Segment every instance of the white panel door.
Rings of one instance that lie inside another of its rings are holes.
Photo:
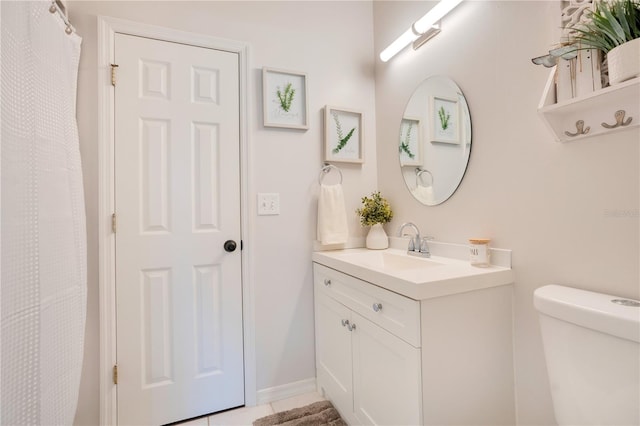
[[[356,313],[352,313],[352,321],[354,328],[352,333],[353,357],[353,387],[355,416],[361,425],[422,425],[421,400],[421,380],[420,349],[412,346]]]
[[[244,404],[240,230],[239,143],[239,89],[238,56],[232,53],[120,34],[115,35],[115,61],[118,66],[115,90],[115,202],[117,217],[116,247],[117,353],[118,374],[117,401],[119,424],[152,425],[165,424],[237,406]],[[236,240],[238,248],[231,253],[222,249],[226,240]]]

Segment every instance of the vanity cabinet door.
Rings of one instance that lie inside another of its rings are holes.
[[[421,400],[421,380],[420,349],[412,346],[356,313],[352,313],[352,325],[356,325],[351,333],[353,349],[353,387],[355,416],[359,424],[374,425],[422,425]]]
[[[352,359],[352,334],[344,321],[351,321],[351,311],[333,299],[316,292],[316,362],[318,386],[326,397],[334,404],[343,417],[349,418],[353,410]]]

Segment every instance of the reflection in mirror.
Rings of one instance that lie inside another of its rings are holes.
[[[455,192],[463,177],[468,163],[471,147],[471,123],[470,114],[466,100],[460,89],[454,81],[444,76],[433,76],[428,78],[419,85],[407,103],[400,126],[399,145],[399,153],[401,170],[408,189],[417,200],[426,205],[433,206],[443,203]]]

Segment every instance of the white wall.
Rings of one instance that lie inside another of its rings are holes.
[[[442,241],[464,243],[471,237],[491,237],[493,246],[513,249],[513,265],[516,275],[514,290],[516,388],[518,424],[526,425],[553,425],[554,420],[537,317],[532,302],[533,291],[540,286],[555,283],[635,298],[640,297],[639,198],[640,187],[638,129],[566,144],[556,143],[537,116],[536,110],[549,70],[532,64],[530,58],[543,54],[558,41],[560,2],[532,1],[469,1],[461,4],[443,23],[443,32],[417,51],[406,50],[386,64],[378,61],[376,65],[376,95],[379,189],[388,195],[396,216],[388,229],[393,230],[403,221],[414,221],[425,235],[432,235]],[[397,134],[404,107],[414,88],[426,77],[434,74],[448,74],[458,83],[467,98],[472,116],[473,138],[470,162],[465,178],[455,194],[444,204],[434,207],[421,206],[405,189],[397,159]],[[432,2],[374,2],[375,52],[379,52],[432,6]]]
[[[97,424],[99,412],[99,337],[97,255],[98,216],[97,75],[96,27],[99,14],[250,43],[250,163],[251,205],[248,212],[252,239],[245,244],[250,251],[255,301],[257,388],[262,389],[315,377],[311,255],[312,241],[315,237],[317,182],[322,160],[323,126],[322,108],[325,104],[363,110],[366,162],[361,166],[342,166],[352,236],[362,236],[354,211],[361,197],[375,189],[376,174],[373,30],[372,4],[368,2],[222,2],[214,1],[177,2],[75,1],[70,3],[70,19],[84,40],[79,75],[78,120],[85,181],[89,242],[89,288],[85,359],[76,424]],[[261,70],[263,66],[306,72],[308,76],[310,126],[308,131],[269,129],[262,126]],[[281,215],[256,217],[255,200],[257,192],[280,192]]]

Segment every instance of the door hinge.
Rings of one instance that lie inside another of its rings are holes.
[[[117,365],[114,365],[113,367],[113,371],[112,372],[113,374],[112,379],[113,377],[113,382],[114,384],[118,384],[118,369]]]
[[[117,220],[116,213],[113,213],[111,218],[111,222],[112,232],[115,233],[116,233],[117,229]]]
[[[116,87],[116,68],[120,65],[114,64],[110,64],[111,66],[111,82],[112,86]]]

